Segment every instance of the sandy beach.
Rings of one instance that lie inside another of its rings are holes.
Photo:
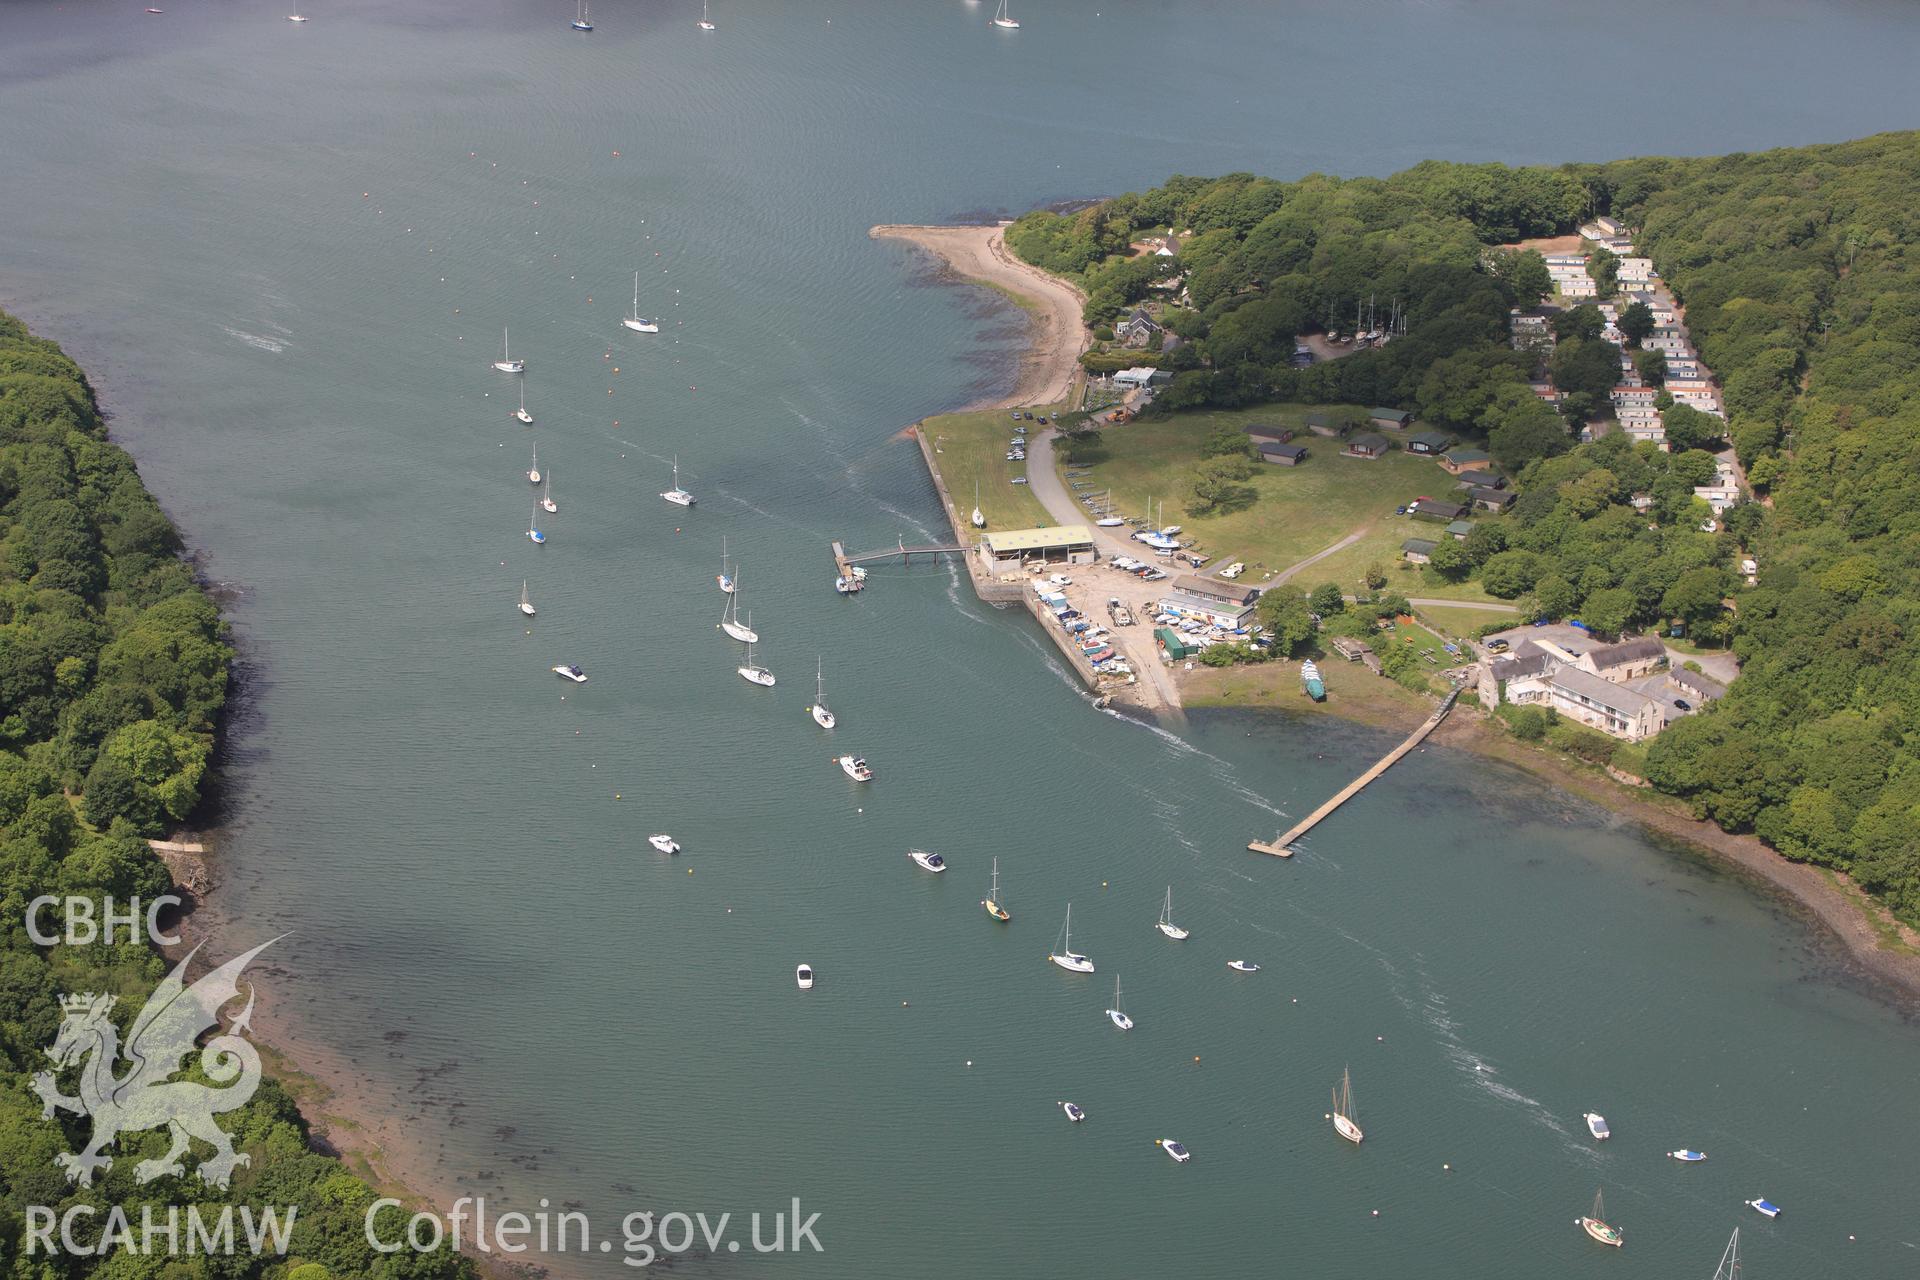
[[[1083,294],[1069,282],[1017,260],[1005,246],[1005,226],[939,226],[883,225],[870,228],[871,237],[905,240],[931,255],[960,280],[983,284],[1014,296],[1031,319],[1030,343],[1021,360],[1015,387],[1006,397],[964,406],[963,410],[1056,404],[1066,399],[1079,371],[1078,360],[1091,341],[1082,321]]]

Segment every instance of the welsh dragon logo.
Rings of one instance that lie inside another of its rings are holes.
[[[134,1172],[141,1185],[166,1175],[183,1176],[191,1138],[210,1144],[216,1153],[198,1164],[199,1179],[212,1187],[227,1188],[234,1168],[249,1163],[214,1117],[245,1105],[262,1078],[258,1052],[245,1038],[254,1008],[254,991],[249,985],[246,1005],[224,1032],[198,1046],[199,1036],[218,1025],[220,1010],[239,995],[239,974],[276,938],[236,957],[187,986],[183,975],[200,948],[196,947],[157,986],[133,1024],[123,1047],[109,1015],[118,997],[86,993],[61,997],[64,1019],[48,1055],[59,1070],[80,1063],[77,1098],[60,1094],[55,1071],[41,1071],[33,1079],[33,1088],[43,1102],[43,1118],[51,1118],[57,1108],[93,1119],[91,1139],[79,1154],[64,1152],[54,1158],[70,1182],[90,1186],[95,1172],[111,1169],[112,1157],[105,1154],[121,1134],[165,1127],[171,1134],[171,1148],[160,1158],[140,1161]],[[217,1085],[171,1080],[197,1048],[203,1073]],[[124,1073],[115,1075],[124,1057]]]

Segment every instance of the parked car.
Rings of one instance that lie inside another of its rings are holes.
[[[1052,585],[1064,587],[1072,584],[1072,579],[1065,575],[1056,573],[1048,576],[1047,582]]]
[[[1016,485],[1024,485],[1029,483],[1028,478],[1024,476],[1014,477],[1009,482]]]

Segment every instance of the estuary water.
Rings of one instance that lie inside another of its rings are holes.
[[[688,1257],[682,1274],[820,1277],[1169,1274],[1707,1276],[1736,1225],[1752,1276],[1910,1277],[1920,1265],[1920,1032],[1853,984],[1795,917],[1761,894],[1526,776],[1437,748],[1416,753],[1280,864],[1243,851],[1379,754],[1381,734],[1327,720],[1212,712],[1164,730],[1091,710],[1025,617],[981,607],[946,565],[880,570],[857,601],[831,592],[830,538],[864,550],[939,531],[939,510],[903,424],[1008,384],[1021,320],[990,294],[946,287],[865,229],[1147,187],[1172,172],[1385,173],[1427,157],[1543,162],[1834,140],[1915,123],[1920,12],[1903,4],[1019,3],[1020,32],[992,31],[980,4],[720,1],[707,34],[687,0],[603,0],[583,37],[566,3],[311,3],[303,26],[268,5],[166,0],[158,7],[16,0],[0,7],[0,299],[86,364],[152,485],[230,598],[244,676],[228,771],[214,948],[230,955],[271,935],[273,1029],[385,1131],[423,1190],[583,1208],[608,1229],[626,1211],[817,1212],[822,1254]],[[778,686],[751,687],[716,624],[723,535]],[[1366,1146],[1338,1143],[1324,1120],[1329,1089],[1351,1067]],[[1573,1226],[1599,1187],[1630,1244],[1615,1255]],[[510,325],[535,427],[512,421],[516,381],[487,367]],[[1090,979],[1044,964],[1069,902]],[[534,446],[560,509],[529,542]],[[1014,920],[998,927],[977,906],[996,855]],[[807,719],[816,657],[841,727],[825,735]],[[617,1274],[618,1255],[539,1259],[560,1274]],[[621,330],[636,270],[657,338]],[[1118,974],[1138,1027],[1122,1036],[1102,1016]],[[857,789],[829,758],[862,752],[881,778]],[[1169,884],[1186,943],[1151,928]],[[698,508],[661,503],[674,457]],[[1596,1147],[1579,1116],[1604,1111],[1617,1136]],[[906,860],[913,845],[946,854],[938,878]],[[1789,1211],[1768,1223],[1741,1205],[1763,1194]],[[686,847],[670,860],[644,844],[665,829]]]

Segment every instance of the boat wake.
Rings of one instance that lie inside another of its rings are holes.
[[[231,337],[250,347],[272,353],[282,353],[289,344],[283,339],[245,332],[228,326],[222,326],[223,331]]]

